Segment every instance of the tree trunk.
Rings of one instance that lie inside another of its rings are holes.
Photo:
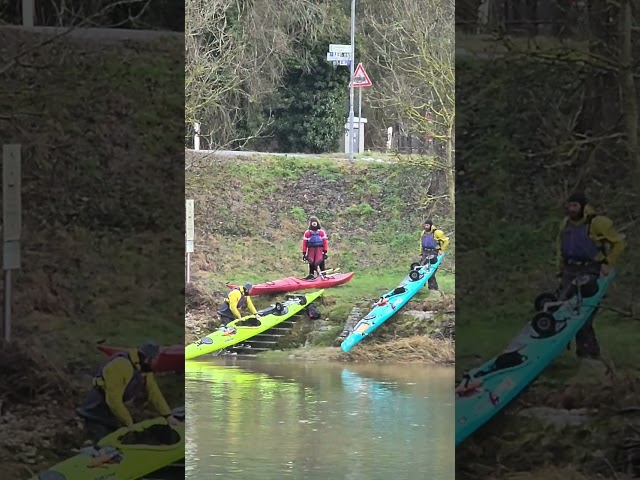
[[[622,103],[629,156],[635,175],[636,184],[640,185],[640,158],[638,154],[638,110],[636,89],[633,71],[632,44],[632,10],[630,0],[622,0],[620,15],[620,35],[621,39],[620,52],[620,81],[622,97]]]

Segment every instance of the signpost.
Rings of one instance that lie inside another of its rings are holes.
[[[35,0],[22,0],[22,15],[23,27],[30,28],[34,27],[34,13],[35,7],[34,9]]]
[[[186,202],[186,223],[185,227],[186,253],[186,283],[190,283],[190,257],[194,250],[194,200],[189,198]]]
[[[360,139],[362,124],[362,88],[372,86],[372,83],[365,70],[362,64],[363,63],[359,63],[354,73],[352,80],[353,87],[359,88],[359,103],[358,101],[359,108],[358,121],[359,121],[357,138],[358,146],[360,146]]]
[[[12,270],[17,270],[21,268],[20,253],[21,229],[22,225],[21,219],[22,215],[21,208],[21,144],[4,144],[3,149],[3,164],[2,168],[3,198],[3,268],[5,273],[4,280],[4,340],[8,343],[11,339],[11,317],[12,295],[11,274]]]

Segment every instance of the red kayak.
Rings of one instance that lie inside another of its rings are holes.
[[[160,348],[160,353],[153,365],[153,372],[180,372],[184,371],[185,357],[185,349],[184,345],[173,345]],[[108,356],[111,356],[118,353],[128,351],[130,348],[122,347],[117,347],[99,344],[98,343],[97,348]]]
[[[331,274],[324,277],[320,276],[310,280],[295,278],[297,277],[289,277],[277,280],[254,285],[250,292],[250,296],[256,296],[273,294],[303,290],[310,289],[325,289],[341,285],[350,281],[354,275],[354,271],[343,274]],[[236,288],[236,285],[231,284],[227,284],[228,289]]]

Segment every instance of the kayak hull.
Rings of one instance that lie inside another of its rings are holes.
[[[373,332],[381,325],[399,311],[427,282],[435,273],[440,265],[445,254],[439,256],[436,263],[422,267],[419,271],[421,276],[416,280],[412,280],[408,274],[397,287],[383,295],[384,304],[377,303],[372,310],[356,324],[352,332],[345,338],[341,344],[341,348],[345,353],[349,352],[352,348]]]
[[[153,371],[158,373],[171,372],[180,372],[184,371],[185,353],[185,349],[183,345],[173,345],[171,346],[161,347],[159,356],[154,362],[152,367]],[[97,348],[109,357],[118,353],[129,351],[129,349],[125,347],[119,347],[99,344]]]
[[[273,311],[273,305],[269,308],[261,311],[260,325],[256,326],[242,326],[243,321],[255,318],[251,315],[231,322],[226,325],[227,328],[235,330],[235,333],[218,331],[212,333],[194,343],[187,346],[185,350],[185,359],[189,360],[227,348],[249,339],[289,319],[298,313],[304,310],[305,307],[319,298],[324,293],[324,289],[320,291],[303,295],[297,295],[282,303],[284,309],[280,315]]]
[[[254,285],[250,292],[250,296],[273,295],[271,294],[284,293],[312,289],[324,289],[334,287],[348,283],[353,277],[355,272],[340,274],[331,274],[324,277],[317,277],[312,280],[301,279],[294,277],[289,277],[277,280]],[[230,290],[238,286],[231,284],[226,284]]]
[[[97,445],[105,449],[105,453],[96,457],[84,452],[68,459],[35,476],[30,480],[59,480],[66,479],[101,480],[105,479],[136,480],[184,459],[185,451],[185,424],[183,422],[171,427],[171,445],[122,444],[120,440],[128,433],[127,429],[123,428],[105,437]],[[155,426],[168,428],[165,418],[157,418],[136,424],[140,431]]]
[[[456,420],[455,443],[457,447],[478,429],[490,420],[512,401],[545,370],[550,363],[562,353],[599,304],[613,280],[616,272],[611,272],[608,276],[598,279],[598,291],[594,296],[583,299],[580,314],[575,311],[575,298],[558,309],[553,315],[556,320],[556,329],[553,335],[540,338],[529,321],[502,353],[480,366],[467,372],[469,382],[465,383],[470,390],[465,392],[457,388],[455,410]],[[502,364],[500,368],[496,368],[496,359]]]

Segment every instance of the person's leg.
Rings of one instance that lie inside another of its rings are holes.
[[[600,354],[600,348],[594,327],[594,320],[599,310],[599,306],[593,310],[584,326],[580,329],[576,335],[576,355],[581,358],[599,358]],[[597,281],[600,273],[600,265],[598,264],[589,268],[588,274]]]
[[[420,263],[421,266],[424,266],[426,263],[428,255],[428,250],[424,249],[423,248]]]
[[[428,289],[431,290],[437,290],[439,289],[437,281],[435,271],[430,278],[428,280]]]
[[[104,425],[106,424],[93,420],[85,419],[84,429],[87,440],[89,440],[93,446],[97,446],[99,441],[106,436],[118,429],[112,426]]]
[[[322,260],[319,265],[319,271],[323,272],[324,270],[325,272],[326,268],[325,260]]]

